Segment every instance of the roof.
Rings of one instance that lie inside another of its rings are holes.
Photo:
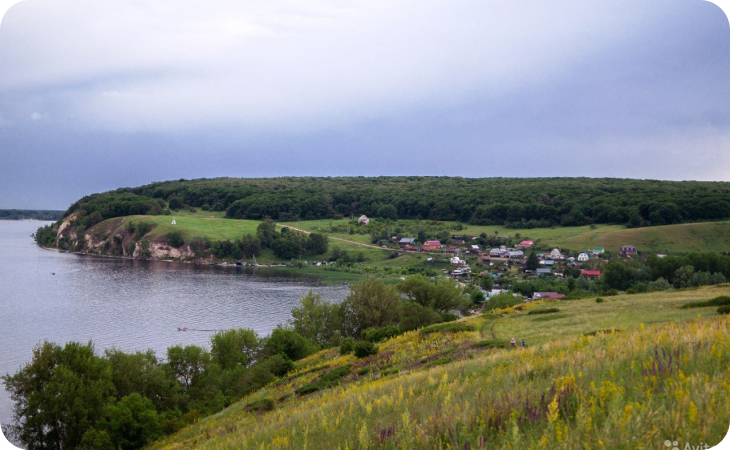
[[[517,245],[533,245],[533,241],[529,240],[524,240]]]
[[[538,296],[541,298],[561,298],[565,297],[565,294],[560,294],[556,292],[536,292],[535,291],[534,296]]]
[[[550,274],[552,273],[551,269],[543,268],[538,268],[537,271],[538,274]]]
[[[424,245],[433,246],[438,245],[436,246],[441,246],[441,245],[440,241],[429,240],[424,243]]]
[[[581,270],[581,275],[594,276],[601,276],[601,272],[597,270]]]
[[[416,239],[414,238],[401,238],[399,242],[402,243],[411,243],[415,242]]]

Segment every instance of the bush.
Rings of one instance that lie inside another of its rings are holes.
[[[595,301],[597,303],[602,303],[606,301],[603,298],[599,297],[597,297]]]
[[[730,305],[730,296],[719,296],[710,300],[697,302],[690,302],[680,307],[683,309],[700,307],[723,306]]]
[[[720,314],[726,314],[730,313],[730,305],[722,305],[724,306],[720,306],[717,311]]]
[[[353,347],[354,353],[357,358],[363,358],[371,355],[378,354],[379,348],[375,346],[372,342],[366,341],[357,341]]]
[[[457,332],[474,331],[474,327],[461,323],[455,323],[451,322],[449,323],[445,323],[432,325],[428,327],[424,328],[419,331],[420,334],[427,334],[437,332],[445,333],[448,332]]]
[[[491,297],[485,304],[484,309],[485,312],[496,309],[505,308],[517,305],[524,301],[519,297],[515,297],[514,295],[505,293],[501,293]]]
[[[535,309],[528,311],[527,315],[543,314],[556,313],[560,311],[558,308],[548,308],[544,309]]]
[[[340,355],[345,355],[353,352],[355,343],[356,343],[355,339],[349,337],[342,340],[340,346]]]
[[[493,348],[506,348],[508,343],[504,341],[498,340],[483,340],[476,343],[476,345],[480,347]]]
[[[274,401],[263,398],[265,399],[260,399],[253,402],[245,406],[245,410],[261,412],[270,411],[274,409]]]
[[[362,332],[362,337],[367,341],[371,342],[376,343],[391,337],[396,336],[402,333],[399,327],[395,326],[385,326],[387,327],[375,328],[370,328]]]
[[[449,363],[453,361],[453,358],[447,358],[449,357],[445,358],[441,358],[433,361],[427,364],[427,368],[428,367],[445,364]]]
[[[174,231],[166,234],[166,240],[169,245],[175,248],[181,247],[185,242],[181,232],[179,231]]]

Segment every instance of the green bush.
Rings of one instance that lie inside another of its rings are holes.
[[[710,300],[697,302],[691,302],[684,305],[680,308],[686,309],[689,308],[704,307],[719,306],[723,306],[730,305],[730,296],[719,296]]]
[[[476,345],[481,347],[492,348],[506,348],[508,343],[504,341],[498,340],[482,340],[478,342],[477,341]]]
[[[418,332],[421,334],[427,334],[437,332],[445,333],[448,332],[458,332],[473,331],[474,327],[461,323],[448,322],[450,323],[444,323],[432,325],[422,329]]]
[[[441,358],[436,360],[435,360],[427,364],[427,368],[428,367],[445,364],[449,363],[453,361],[453,358]]]
[[[561,311],[557,308],[547,308],[545,309],[535,309],[528,311],[528,315],[544,314],[555,313]]]
[[[724,306],[720,306],[717,311],[720,314],[726,314],[730,313],[730,305],[722,305]]]
[[[372,342],[366,341],[359,341],[355,343],[353,348],[355,356],[358,358],[363,358],[371,355],[378,354],[379,348],[375,346]]]
[[[379,328],[371,328],[367,329],[362,332],[362,337],[367,341],[371,342],[376,343],[394,336],[396,336],[402,333],[401,329],[396,326],[386,326]]]
[[[166,240],[169,245],[175,248],[181,247],[185,242],[181,232],[179,231],[171,231],[166,236]]]
[[[599,297],[597,297],[595,301],[597,303],[603,303],[605,300],[603,298]]]
[[[265,399],[260,399],[253,402],[245,406],[245,409],[251,411],[260,411],[258,412],[270,411],[274,409],[274,401],[269,399],[263,398]]]
[[[556,315],[552,315],[539,317],[537,317],[531,320],[534,322],[541,322],[555,320],[567,317],[569,316],[566,314],[554,314]]]
[[[335,369],[323,375],[320,379],[320,381],[331,382],[335,381],[345,376],[350,373],[351,369],[350,365],[346,365],[348,366],[343,366]]]
[[[354,339],[350,337],[343,339],[340,344],[340,349],[339,351],[340,355],[345,355],[353,352],[355,343],[356,343],[355,339]]]

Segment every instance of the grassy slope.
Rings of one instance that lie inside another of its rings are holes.
[[[730,294],[730,285],[698,290],[607,298],[601,305],[589,300],[550,303],[565,319],[542,321],[524,311],[507,310],[506,315],[466,319],[478,331],[461,333],[420,335],[414,331],[382,343],[379,355],[361,360],[337,354],[336,348],[321,352],[300,362],[300,371],[261,390],[216,415],[206,418],[152,447],[168,449],[209,448],[353,448],[659,448],[666,439],[714,445],[726,434],[730,416],[730,319],[717,317],[715,308],[677,309],[685,301]],[[293,390],[312,381],[335,368],[349,365],[353,368],[339,386],[302,397],[293,394]],[[491,335],[492,324],[497,338],[528,337],[528,349],[489,349],[475,345],[483,333]],[[274,411],[253,413],[247,405],[263,398],[275,401]],[[601,328],[628,330],[589,337],[582,333]]]
[[[655,252],[713,252],[730,251],[730,222],[707,222],[629,229],[620,225],[599,225],[593,230],[589,226],[579,227],[565,227],[526,229],[514,229],[490,225],[484,226],[468,225],[461,231],[454,231],[454,234],[478,235],[484,233],[490,235],[513,236],[519,233],[521,237],[539,241],[542,245],[579,251],[595,247],[604,247],[607,251],[617,252],[622,245],[636,245],[640,250]],[[310,231],[322,228],[326,231],[333,224],[347,223],[347,219],[337,220],[319,220],[292,222],[287,224]],[[360,242],[369,243],[369,235],[349,235],[345,233],[327,233],[331,236],[354,240]]]

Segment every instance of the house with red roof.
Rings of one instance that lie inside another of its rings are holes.
[[[519,248],[526,249],[532,247],[534,243],[533,242],[532,240],[523,240],[523,241],[516,245],[515,248]]]
[[[424,251],[428,251],[439,250],[442,246],[440,242],[440,241],[435,240],[425,241],[422,247],[423,252]]]
[[[597,270],[581,270],[581,276],[585,276],[590,279],[595,278],[597,278],[601,276],[601,272]]]

